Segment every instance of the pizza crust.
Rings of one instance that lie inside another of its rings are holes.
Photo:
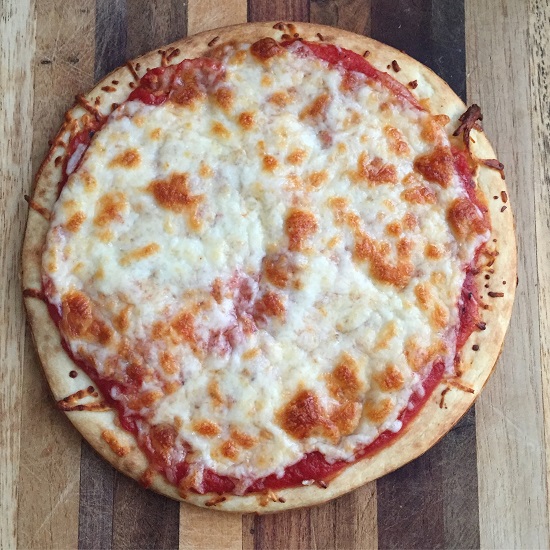
[[[491,240],[485,247],[493,256],[482,255],[482,268],[475,278],[483,301],[489,307],[480,311],[487,330],[473,332],[460,353],[461,378],[440,383],[419,413],[392,443],[370,458],[363,459],[349,466],[323,488],[315,484],[268,493],[243,496],[187,493],[185,500],[190,503],[228,511],[265,513],[323,503],[396,469],[422,454],[447,433],[469,408],[485,384],[499,355],[511,314],[516,284],[516,248],[513,219],[510,205],[503,211],[502,192],[506,193],[506,185],[499,172],[485,166],[479,166],[476,182],[486,198],[492,222]],[[34,201],[50,211],[57,199],[57,183],[61,176],[61,163],[55,159],[63,156],[72,124],[95,108],[103,115],[110,114],[113,104],[125,101],[132,84],[148,70],[163,63],[174,64],[184,59],[209,55],[226,42],[252,42],[267,36],[279,40],[296,34],[307,40],[328,42],[362,54],[369,50],[368,60],[375,67],[390,74],[404,85],[416,80],[417,86],[412,92],[418,99],[426,101],[430,111],[448,115],[451,120],[447,127],[452,132],[458,125],[458,118],[467,108],[445,82],[429,69],[401,52],[366,37],[322,25],[269,22],[239,25],[209,31],[174,43],[164,49],[148,53],[109,74],[69,110],[66,119],[36,177]],[[94,383],[76,366],[61,347],[59,334],[44,302],[28,295],[25,301],[34,338],[44,370],[56,402]],[[129,434],[118,427],[114,412],[73,411],[65,413],[87,441],[116,468],[138,481],[147,472],[148,462]],[[41,257],[49,223],[41,214],[30,208],[23,250],[23,288],[40,290],[41,286]],[[495,158],[495,153],[483,132],[475,130],[471,133],[473,154],[481,159]],[[160,474],[152,476],[150,488],[175,499],[183,500]],[[103,434],[107,431],[115,436],[118,446],[109,445]],[[395,60],[401,69],[397,72],[386,68]],[[484,288],[486,274],[490,275],[489,288]],[[70,378],[69,371],[78,371],[77,378]],[[489,292],[504,293],[496,297],[489,296]]]

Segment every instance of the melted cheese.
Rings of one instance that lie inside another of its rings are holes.
[[[189,447],[193,483],[199,487],[203,468],[240,479],[240,491],[255,478],[278,473],[316,449],[330,460],[352,460],[357,446],[371,443],[383,430],[400,430],[399,415],[437,359],[452,371],[464,265],[469,263],[477,246],[487,238],[487,227],[478,222],[451,161],[447,136],[430,114],[397,102],[383,85],[355,73],[353,87],[346,86],[349,76],[319,60],[286,51],[262,63],[244,46],[224,57],[225,77],[194,98],[193,105],[169,101],[157,107],[131,100],[118,108],[95,136],[80,165],[65,185],[54,211],[43,260],[49,299],[64,315],[60,329],[74,354],[92,363],[101,376],[133,386],[129,395],[114,387],[110,397],[143,417],[141,428],[155,443],[163,433],[161,451],[180,461]],[[460,211],[468,210],[469,221],[461,223]]]

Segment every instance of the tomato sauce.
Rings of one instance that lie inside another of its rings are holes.
[[[413,393],[408,405],[398,417],[403,426],[399,432],[384,431],[370,444],[358,449],[352,462],[342,461],[330,462],[319,452],[311,452],[296,463],[287,467],[281,478],[274,474],[255,480],[247,489],[247,493],[281,489],[299,486],[305,481],[328,481],[349,464],[373,455],[393,442],[405,432],[408,425],[420,411],[442,379],[445,371],[443,362],[436,362],[423,383],[423,392]],[[122,405],[111,397],[113,388],[122,393],[132,392],[133,388],[100,377],[93,366],[73,354],[66,342],[62,338],[62,345],[69,356],[95,383],[107,402],[117,411],[119,420],[123,428],[135,435],[140,447],[147,455],[151,465],[177,486],[185,478],[189,470],[189,464],[184,460],[170,465],[156,452],[149,435],[139,431],[138,424],[143,418],[136,414],[127,414]],[[358,72],[383,84],[403,102],[414,108],[422,110],[421,106],[409,90],[386,73],[377,70],[361,56],[351,51],[328,44],[320,44],[292,40],[280,44],[287,48],[296,43],[305,44],[310,50],[297,48],[297,55],[313,55],[345,71]],[[150,105],[160,105],[167,100],[177,72],[192,66],[200,71],[213,72],[221,70],[214,60],[186,60],[176,66],[151,69],[141,80],[140,86],[133,90],[127,100],[138,100]],[[460,322],[457,331],[457,356],[467,339],[479,324],[478,306],[474,276],[478,256],[467,269],[459,304],[460,312]],[[471,201],[486,215],[487,209],[479,199],[468,158],[462,150],[453,148],[454,164]],[[95,122],[75,135],[69,143],[59,186],[60,190],[68,179],[67,168],[68,160],[81,144],[88,146],[95,132],[103,125]],[[226,476],[221,476],[210,470],[204,470],[201,492],[232,493],[236,486],[235,480]],[[61,321],[60,311],[52,304],[47,302],[51,317],[58,327]],[[169,79],[162,79],[167,69],[174,72]],[[45,289],[49,282],[45,281],[43,285]],[[75,171],[80,163],[79,158]]]

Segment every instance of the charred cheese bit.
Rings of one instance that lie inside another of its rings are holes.
[[[110,163],[109,166],[112,167],[131,168],[135,168],[140,165],[141,159],[139,153],[136,149],[129,149],[117,155]]]
[[[307,239],[317,231],[318,225],[315,217],[313,213],[305,210],[295,209],[290,212],[285,221],[285,228],[289,241],[289,250],[294,252],[297,251],[303,251],[305,247]]]
[[[363,385],[358,376],[359,366],[352,356],[347,353],[344,353],[336,367],[327,377],[327,386],[332,397],[340,402],[355,401],[359,395]]]
[[[454,173],[453,157],[450,148],[446,146],[438,146],[431,153],[417,157],[414,162],[414,169],[431,182],[438,183],[442,188],[447,188],[450,183]]]
[[[388,392],[402,389],[404,385],[404,377],[400,370],[394,365],[390,364],[381,372],[375,374],[373,378],[382,391]]]
[[[489,229],[489,225],[486,219],[480,213],[473,203],[465,198],[457,198],[451,204],[447,213],[447,219],[455,234],[458,239],[468,239],[477,235],[481,235]]]
[[[261,61],[265,61],[275,56],[282,55],[284,50],[274,39],[270,38],[263,38],[256,42],[251,46],[250,50],[252,54],[257,60]]]

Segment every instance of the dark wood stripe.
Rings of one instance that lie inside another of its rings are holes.
[[[370,0],[311,0],[311,5],[310,22],[337,27],[346,30],[360,34],[366,35],[370,34],[371,9]]]
[[[125,0],[96,0],[96,18],[95,37],[96,41],[95,54],[95,67],[94,74],[96,81],[100,79],[111,71],[122,65],[126,62],[127,31],[127,12]]]
[[[248,22],[273,21],[298,21],[309,22],[310,10],[309,0],[287,0],[284,2],[279,2],[267,0],[248,0]]]
[[[179,545],[179,503],[149,490],[145,490],[136,482],[117,472],[115,480],[115,490],[113,528],[113,550],[142,550],[154,549],[158,550],[171,549],[177,549]]]
[[[397,0],[390,2],[383,0],[371,0],[371,37],[405,52],[429,67],[445,80],[462,99],[466,99],[464,0]]]
[[[79,523],[78,544],[79,550],[110,550],[112,546],[112,530],[115,470],[101,457],[93,450],[87,442],[83,440],[81,449]]]
[[[179,504],[150,491],[146,491],[131,480],[119,474],[93,451],[87,444],[83,442],[81,460],[81,481],[79,531],[79,547],[83,549],[94,548],[177,548],[179,544]],[[96,0],[95,55],[94,73],[96,81],[134,57],[186,35],[187,13],[187,3],[176,0],[165,0],[152,3],[145,0]]]
[[[128,21],[128,31],[127,58],[131,59],[157,48],[175,41],[187,35],[187,2],[180,0],[166,0],[154,2],[147,0],[130,0],[127,5]]]

